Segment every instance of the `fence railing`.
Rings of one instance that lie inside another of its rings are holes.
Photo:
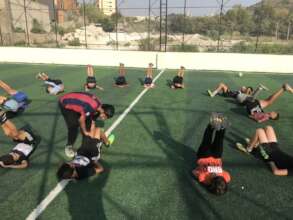
[[[95,0],[84,0],[77,2],[73,0],[4,0],[0,5],[0,45],[7,46],[78,48],[88,48],[118,50],[167,51],[188,52],[227,52],[262,53],[293,54],[292,32],[293,26],[293,6],[291,2],[277,5],[266,1],[259,1],[255,0],[255,4],[249,6],[245,5],[236,5],[236,1],[222,0],[197,1],[185,0],[145,0],[139,1],[116,0],[116,12],[108,16],[104,14],[102,9],[99,9]]]

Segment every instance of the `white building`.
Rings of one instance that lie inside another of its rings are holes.
[[[102,10],[105,15],[109,15],[109,16],[115,13],[116,13],[116,0],[97,0],[97,4],[98,8]]]

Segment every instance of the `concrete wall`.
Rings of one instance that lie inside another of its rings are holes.
[[[32,23],[33,19],[36,19],[42,26],[45,31],[49,32],[51,27],[50,24],[51,20],[53,16],[52,5],[51,7],[52,2],[47,1],[35,2],[31,0],[28,0],[27,2],[26,0],[28,27],[29,31],[30,31],[32,27]],[[22,0],[10,0],[10,10],[12,23],[14,28],[18,27],[23,29],[24,31],[26,28],[25,18],[24,7],[24,1]]]
[[[202,53],[167,53],[127,51],[109,51],[97,50],[75,49],[57,49],[35,48],[0,47],[0,62],[12,62],[35,63],[73,64],[74,65],[84,65],[88,64],[106,66],[117,66],[119,62],[123,62],[127,67],[146,67],[150,61],[154,63],[156,67],[160,68],[178,69],[182,65],[188,69],[209,70],[239,71],[258,72],[289,73],[293,73],[293,55],[260,55],[254,54]]]

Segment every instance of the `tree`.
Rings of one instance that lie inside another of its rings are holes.
[[[102,27],[105,32],[113,32],[115,28],[115,22],[109,18],[105,18],[100,22],[102,23]]]
[[[34,18],[32,21],[32,25],[31,32],[34,33],[44,33],[46,32],[43,28],[41,23],[39,22],[38,21],[38,20]]]

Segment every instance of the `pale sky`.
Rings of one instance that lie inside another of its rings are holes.
[[[187,0],[187,13],[197,16],[205,15],[209,15],[218,13],[220,8],[221,0]],[[149,0],[117,0],[119,9],[121,13],[125,15],[135,16],[137,15],[146,16],[148,13]],[[261,0],[224,0],[224,6],[225,10],[230,8],[234,5],[240,4],[244,6],[249,6],[255,4]],[[168,4],[169,8],[168,13],[183,13],[184,0],[168,0]],[[153,9],[151,14],[155,16],[159,14],[159,4],[160,0],[150,0],[152,6],[153,4]],[[167,0],[163,0],[163,2],[165,1]]]

